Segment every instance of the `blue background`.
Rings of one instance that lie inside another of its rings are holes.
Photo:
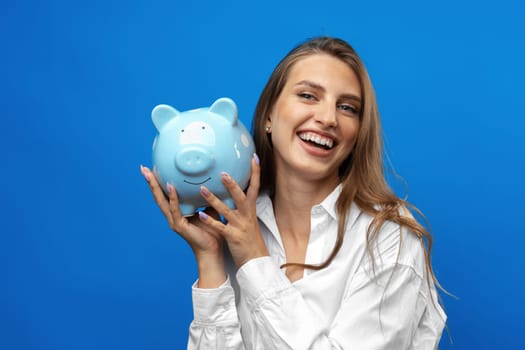
[[[523,236],[524,105],[525,11],[521,1],[387,1],[138,1],[92,0],[88,1],[5,1],[0,5],[1,149],[0,275],[0,349],[184,349],[189,323],[192,317],[190,287],[197,275],[192,255],[184,241],[169,231],[139,172],[139,164],[150,165],[151,145],[155,132],[149,116],[154,105],[166,102],[181,110],[210,105],[218,97],[229,96],[238,103],[241,118],[248,126],[259,94],[274,65],[293,45],[314,35],[342,36],[357,49],[367,66],[377,92],[385,130],[387,150],[397,172],[409,183],[409,199],[427,215],[435,234],[434,266],[440,282],[460,299],[444,296],[451,342],[445,333],[441,349],[515,349],[525,347],[523,320],[524,307]]]

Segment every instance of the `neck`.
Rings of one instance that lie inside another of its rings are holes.
[[[339,182],[339,178],[327,179],[320,181],[311,181],[283,176],[276,179],[275,194],[273,200],[273,204],[276,220],[281,234],[293,235],[297,239],[304,239],[304,237],[309,235],[311,208],[320,203],[332,192]]]

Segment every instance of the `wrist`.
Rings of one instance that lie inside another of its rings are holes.
[[[198,283],[198,288],[208,289],[209,288],[218,288],[225,282],[227,278],[224,265],[224,258],[222,254],[214,254],[210,255],[206,254],[201,254],[198,256],[196,256],[197,260],[197,266],[199,278]]]

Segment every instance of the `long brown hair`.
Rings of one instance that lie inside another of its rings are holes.
[[[295,63],[305,57],[315,54],[327,54],[339,59],[348,65],[357,75],[361,90],[361,99],[360,126],[355,146],[349,157],[341,165],[339,171],[342,189],[336,203],[337,214],[339,219],[337,238],[334,248],[326,261],[319,265],[313,265],[290,262],[282,266],[294,265],[317,270],[324,268],[330,264],[342,246],[348,215],[353,202],[365,212],[374,216],[367,232],[367,246],[369,254],[373,255],[371,243],[377,235],[383,224],[388,220],[406,228],[424,242],[427,274],[429,284],[431,279],[439,286],[432,270],[430,254],[432,247],[432,237],[426,228],[422,225],[408,212],[407,206],[421,215],[418,209],[396,196],[387,183],[384,175],[383,158],[383,144],[381,124],[374,90],[368,74],[361,60],[353,48],[342,39],[327,37],[318,37],[307,41],[292,49],[277,65],[262,92],[255,111],[253,122],[254,139],[261,166],[261,190],[273,195],[276,176],[272,143],[265,129],[267,120],[286,83],[290,70]]]

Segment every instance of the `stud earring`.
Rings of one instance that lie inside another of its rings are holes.
[[[271,127],[270,126],[266,126],[265,131],[267,132],[265,133],[270,133],[271,131]]]

